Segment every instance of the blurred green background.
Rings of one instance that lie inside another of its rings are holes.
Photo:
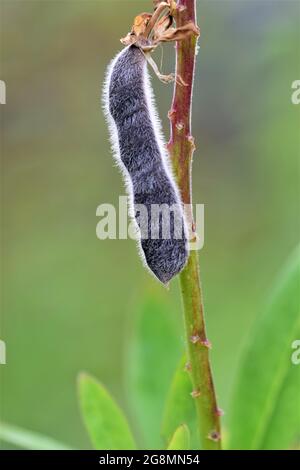
[[[161,298],[178,334],[178,348],[168,348],[175,368],[183,346],[181,308],[177,279],[166,292],[142,267],[134,242],[130,240],[99,241],[96,237],[96,207],[103,202],[117,205],[119,196],[125,194],[123,183],[111,157],[107,129],[100,106],[101,89],[107,65],[120,48],[119,38],[127,33],[136,14],[151,10],[151,1],[0,0],[0,77],[7,85],[7,105],[1,105],[1,337],[7,344],[7,365],[0,366],[1,386],[1,419],[52,436],[76,448],[90,448],[78,409],[76,391],[76,376],[81,369],[93,373],[109,388],[131,417],[132,425],[136,426],[127,379],[131,358],[129,351],[135,323],[145,298]],[[291,83],[300,77],[300,2],[287,0],[235,1],[197,1],[201,34],[194,93],[193,131],[197,144],[193,169],[194,203],[205,203],[205,245],[200,255],[208,334],[213,345],[212,362],[220,406],[227,411],[235,372],[246,337],[253,322],[263,309],[276,274],[299,240],[299,201],[300,107],[291,104]],[[173,87],[162,84],[154,76],[153,83],[166,135],[168,131],[167,114]],[[173,47],[164,49],[163,71],[173,70]],[[165,373],[163,351],[156,367]],[[149,354],[157,354],[155,332]]]

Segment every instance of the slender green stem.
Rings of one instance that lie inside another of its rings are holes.
[[[200,448],[205,449],[221,449],[220,413],[218,409],[209,359],[209,343],[206,336],[206,332],[199,269],[198,256],[196,251],[190,251],[188,262],[185,268],[180,275],[180,283],[182,295],[189,367],[193,388],[193,398],[195,402],[200,442]],[[195,35],[190,36],[176,44],[176,73],[177,79],[175,84],[173,101],[169,116],[171,124],[171,135],[168,147],[180,190],[183,202],[191,207],[192,197],[191,170],[193,154],[195,147],[193,138],[191,134],[191,113],[192,95],[197,39]],[[178,27],[182,26],[191,21],[196,24],[196,0],[178,0],[175,20]],[[192,215],[192,209],[189,210],[188,219],[193,235],[195,231]],[[186,86],[181,85],[183,80]]]

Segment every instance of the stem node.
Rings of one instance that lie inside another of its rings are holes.
[[[200,397],[201,393],[199,390],[193,390],[191,393],[192,398],[195,398],[193,399]]]
[[[212,346],[211,342],[207,339],[206,339],[202,341],[201,340],[201,344],[208,349],[212,349]]]
[[[193,344],[201,343],[201,339],[199,335],[192,335],[190,338],[190,342]]]
[[[214,442],[219,442],[221,440],[221,436],[219,432],[215,431],[213,431],[208,435],[208,439],[209,439]]]

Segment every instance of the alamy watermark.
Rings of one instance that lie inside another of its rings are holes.
[[[1,365],[5,365],[6,363],[6,345],[4,341],[2,340],[0,340],[0,363]]]
[[[192,209],[191,205],[183,205],[153,204],[149,205],[137,204],[134,205],[134,216],[128,217],[128,196],[119,196],[119,205],[117,209],[111,204],[105,203],[98,206],[96,212],[96,216],[100,218],[96,228],[96,232],[97,238],[101,240],[110,239],[125,239],[129,238],[134,240],[143,239],[179,239],[186,237],[189,241],[189,250],[201,250],[204,245],[204,204],[197,204],[194,206],[193,223],[191,222],[192,216]]]
[[[300,339],[296,339],[298,340],[294,340],[291,346],[294,351],[291,356],[291,360],[292,364],[297,365],[299,365],[300,363]]]
[[[0,80],[0,104],[6,104],[6,85],[4,81],[2,80]]]
[[[296,80],[292,82],[291,88],[294,90],[291,96],[291,100],[292,104],[296,105],[300,104],[300,80]]]

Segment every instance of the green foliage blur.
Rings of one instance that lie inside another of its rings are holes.
[[[87,371],[104,383],[129,417],[131,429],[140,436],[140,447],[158,419],[151,406],[162,415],[169,385],[184,349],[184,339],[178,281],[173,281],[168,292],[143,269],[133,240],[97,240],[96,235],[96,207],[103,202],[118,205],[119,195],[125,195],[123,181],[111,157],[107,129],[101,109],[101,89],[108,63],[121,47],[118,39],[127,33],[136,14],[151,9],[152,1],[28,0],[21,2],[0,0],[0,77],[7,85],[7,104],[0,107],[1,150],[1,337],[7,345],[7,364],[0,366],[1,390],[0,414],[1,420],[50,436],[74,448],[90,448],[91,444],[84,429],[77,401],[76,381],[79,371]],[[224,425],[228,430],[228,416],[235,376],[252,324],[264,309],[276,275],[299,240],[299,203],[300,107],[291,103],[291,83],[300,77],[300,2],[291,0],[218,1],[198,0],[198,11],[201,34],[194,93],[193,130],[197,145],[193,169],[194,203],[205,203],[205,244],[200,256],[208,335],[213,345],[212,363],[220,407],[225,410]],[[152,81],[166,135],[168,131],[167,113],[172,95],[172,86],[163,85],[154,76]],[[135,362],[142,354],[162,379],[158,383],[148,382],[146,402],[138,393],[142,373]],[[173,46],[164,48],[162,67],[166,73],[174,68]],[[153,312],[153,322],[140,324],[140,313],[150,297],[154,301],[146,304]],[[155,322],[161,308],[171,326],[155,328]],[[145,347],[140,346],[135,331],[149,331]],[[140,424],[136,415],[146,407],[145,422]],[[160,50],[155,58],[160,62]]]

